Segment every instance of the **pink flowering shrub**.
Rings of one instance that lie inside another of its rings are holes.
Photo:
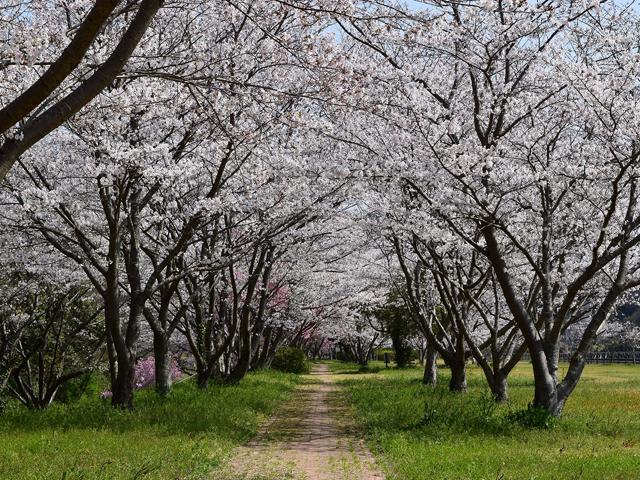
[[[155,385],[155,359],[152,355],[138,361],[135,366],[134,383],[134,389],[140,389]],[[175,359],[176,358],[171,358],[170,375],[172,381],[181,378],[184,374],[179,368]],[[106,390],[101,393],[100,397],[103,399],[108,399],[112,397],[112,393],[110,390]]]
[[[113,395],[111,391],[109,390],[105,390],[100,394],[100,398],[103,399],[110,399]]]
[[[153,385],[155,382],[155,359],[152,355],[137,362],[135,369],[135,388],[138,389],[144,388]],[[170,368],[170,376],[173,381],[183,376],[183,372],[178,367],[174,357],[172,358]]]
[[[153,384],[155,380],[155,358],[150,356],[138,361],[135,367],[135,388],[138,389],[147,387]]]

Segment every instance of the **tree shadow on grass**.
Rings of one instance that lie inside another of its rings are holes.
[[[635,405],[638,394],[633,389],[633,378],[626,384],[624,389],[611,389],[609,384],[581,384],[568,403],[563,417],[549,429],[528,427],[518,420],[526,410],[533,393],[533,379],[515,376],[509,382],[511,401],[505,404],[495,404],[485,380],[479,375],[475,375],[468,380],[469,391],[464,394],[449,392],[447,386],[448,376],[444,370],[439,377],[438,388],[422,385],[417,375],[380,375],[368,377],[352,377],[343,380],[345,399],[354,409],[364,431],[374,436],[398,433],[418,438],[452,438],[456,436],[485,438],[489,437],[524,438],[541,430],[548,430],[550,435],[593,435],[613,437],[624,435],[637,437],[637,416],[629,410],[628,405]]]
[[[108,400],[90,398],[68,405],[57,404],[44,411],[30,411],[20,407],[9,408],[0,418],[0,431],[5,433],[45,431],[65,431],[75,429],[109,431],[123,433],[136,430],[145,431],[150,430],[156,435],[184,434],[190,436],[205,434],[241,442],[251,437],[256,431],[260,422],[272,413],[275,408],[297,384],[296,376],[271,372],[261,372],[248,376],[237,385],[211,385],[207,391],[200,391],[191,380],[177,384],[167,398],[160,398],[152,391],[140,391],[136,394],[134,411],[130,412],[113,409]]]

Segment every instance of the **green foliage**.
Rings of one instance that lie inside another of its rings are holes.
[[[56,401],[63,403],[71,403],[79,401],[82,397],[93,398],[97,398],[100,394],[101,389],[100,389],[96,375],[88,374],[74,379],[63,384],[58,391],[56,397]]]
[[[170,397],[160,398],[151,390],[140,390],[136,396],[136,409],[132,412],[113,409],[108,402],[86,394],[79,402],[66,404],[56,403],[46,411],[30,411],[14,402],[10,403],[0,421],[0,479],[42,480],[64,478],[68,480],[93,479],[195,479],[216,478],[212,472],[232,449],[255,435],[260,425],[290,393],[298,381],[297,376],[271,371],[261,371],[249,375],[236,386],[213,385],[206,391],[199,390],[191,380],[176,384]]]
[[[369,312],[374,315],[383,327],[384,331],[388,334],[392,342],[394,355],[393,358],[399,368],[404,368],[408,366],[412,359],[412,349],[408,342],[409,337],[415,334],[416,330],[415,324],[411,319],[411,314],[405,305],[403,300],[401,291],[391,291],[388,296],[386,304]]]
[[[590,365],[585,370],[584,377],[570,399],[560,420],[551,419],[540,413],[526,412],[533,393],[533,381],[530,364],[520,363],[509,378],[511,402],[499,405],[493,401],[481,371],[476,367],[468,367],[468,394],[451,394],[447,388],[449,370],[440,368],[439,386],[435,389],[421,385],[422,369],[381,369],[377,374],[357,373],[355,366],[335,362],[331,366],[344,386],[342,399],[350,405],[357,422],[366,435],[370,446],[388,468],[387,478],[394,480],[454,479],[458,480],[533,479],[539,480],[576,479],[637,479],[640,468],[640,418],[637,414],[637,407],[640,403],[640,367],[619,365]],[[542,426],[548,420],[550,428],[531,428]],[[373,368],[384,364],[372,362]]]
[[[307,356],[301,349],[293,347],[281,347],[276,353],[273,361],[271,367],[276,370],[289,373],[302,374],[309,373],[310,369],[310,363]]]
[[[101,318],[102,309],[85,287],[74,286],[61,288],[57,285],[43,284],[33,291],[27,290],[25,294],[17,297],[8,310],[31,319],[20,332],[20,342],[14,342],[12,347],[5,355],[5,362],[13,365],[10,383],[12,395],[30,408],[46,408],[58,394],[69,395],[68,400],[78,399],[82,392],[84,383],[88,381],[86,374],[89,369],[98,362],[103,341],[104,323]],[[40,368],[30,368],[37,363]],[[67,384],[59,387],[61,381]]]
[[[515,422],[527,428],[543,428],[548,429],[554,427],[557,423],[557,418],[545,408],[529,406],[528,408],[515,411],[506,417],[507,422]]]
[[[369,364],[365,366],[359,365],[358,366],[358,372],[361,373],[377,373],[380,369],[381,368],[377,366],[373,367]]]
[[[385,352],[388,356],[388,358],[390,362],[396,361],[395,360],[395,353],[393,349],[387,348],[380,348],[375,350],[376,361],[377,360],[383,362],[384,362],[384,358]]]

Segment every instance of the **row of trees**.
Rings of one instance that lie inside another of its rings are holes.
[[[37,2],[2,3],[2,28],[8,41],[2,55],[0,175],[16,164],[2,188],[7,318],[1,351],[15,351],[22,334],[22,308],[11,302],[20,282],[66,275],[61,297],[90,296],[99,311],[115,406],[132,407],[134,370],[143,329],[152,337],[158,392],[168,392],[171,345],[187,345],[201,387],[213,378],[237,382],[250,369],[264,365],[283,341],[318,351],[337,340],[360,360],[383,338],[390,337],[402,352],[402,328],[417,332],[427,344],[425,381],[433,383],[436,354],[451,367],[451,390],[466,389],[466,364],[471,358],[480,365],[497,400],[508,399],[507,377],[525,351],[530,355],[535,381],[533,404],[558,416],[579,380],[589,352],[615,306],[639,285],[640,217],[637,210],[638,134],[638,19],[631,2],[438,1],[403,5],[396,2],[144,1],[136,2],[54,2],[43,11]],[[575,349],[563,378],[558,371],[560,346],[569,332]],[[384,296],[392,299],[393,309],[379,309]],[[411,325],[397,321],[398,311]]]
[[[586,358],[615,304],[638,285],[639,218],[637,208],[638,137],[637,120],[638,85],[637,18],[630,5],[619,2],[586,5],[573,2],[533,3],[491,1],[471,4],[440,2],[422,10],[376,6],[338,21],[354,59],[367,70],[366,100],[356,114],[338,117],[345,127],[345,135],[367,147],[362,156],[365,194],[363,216],[370,234],[386,239],[386,252],[395,256],[402,273],[407,305],[426,340],[452,368],[451,390],[465,389],[465,361],[472,357],[480,365],[497,400],[507,399],[507,376],[524,352],[529,351],[535,380],[534,405],[558,415],[581,377]],[[558,371],[559,348],[567,328],[580,323],[580,337],[563,378]]]
[[[339,160],[350,148],[326,136],[316,135],[309,117],[320,101],[329,101],[340,88],[334,46],[316,38],[324,24],[291,8],[255,1],[242,6],[217,2],[166,2],[149,27],[128,63],[92,102],[65,121],[64,125],[25,153],[2,186],[4,308],[2,350],[3,383],[28,406],[48,406],[62,382],[79,376],[106,360],[114,407],[133,408],[136,363],[150,352],[155,359],[155,381],[158,394],[170,391],[172,357],[186,350],[189,356],[185,368],[195,374],[202,389],[211,381],[238,382],[251,369],[268,366],[277,348],[284,343],[305,344],[319,319],[334,319],[357,292],[328,290],[326,272],[355,249],[338,238],[348,238],[344,209],[348,193]],[[37,4],[8,5],[2,10],[14,28],[55,28],[64,25],[77,31],[58,61],[65,64],[67,55],[80,53],[75,43],[100,3],[83,18],[89,3],[54,2],[55,9],[40,10]],[[72,70],[52,92],[66,102],[63,89],[81,89],[109,62],[110,42],[119,37],[109,30],[125,29],[129,14],[142,15],[148,1],[137,6],[114,3],[114,9],[98,30],[104,41],[91,42],[78,69]],[[41,38],[44,43],[19,62],[7,62],[5,79],[15,81],[20,71],[45,69],[33,85],[42,87],[57,65],[47,62],[58,46],[55,38]],[[6,142],[24,142],[38,114],[31,112],[29,119],[12,127],[20,132],[6,136]],[[74,361],[69,363],[47,337],[61,328],[67,337],[56,338]],[[27,89],[4,109],[17,112],[19,105],[37,98]],[[87,301],[97,311],[88,316],[72,313]],[[23,375],[39,400],[25,399]],[[70,303],[70,311],[56,313],[50,304]],[[40,354],[45,347],[55,349],[53,354]],[[9,34],[17,43],[27,39]],[[84,348],[72,351],[78,341]]]

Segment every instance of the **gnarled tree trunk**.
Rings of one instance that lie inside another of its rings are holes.
[[[162,396],[166,396],[170,392],[172,384],[171,371],[171,354],[169,348],[169,340],[168,336],[160,332],[154,332],[154,338],[153,342],[155,365],[155,388],[157,393]]]
[[[426,350],[425,357],[425,366],[422,383],[434,387],[437,385],[437,352],[433,347],[428,346]]]
[[[450,363],[451,376],[449,384],[449,390],[453,392],[464,392],[467,390],[466,371],[466,362],[455,361]]]

